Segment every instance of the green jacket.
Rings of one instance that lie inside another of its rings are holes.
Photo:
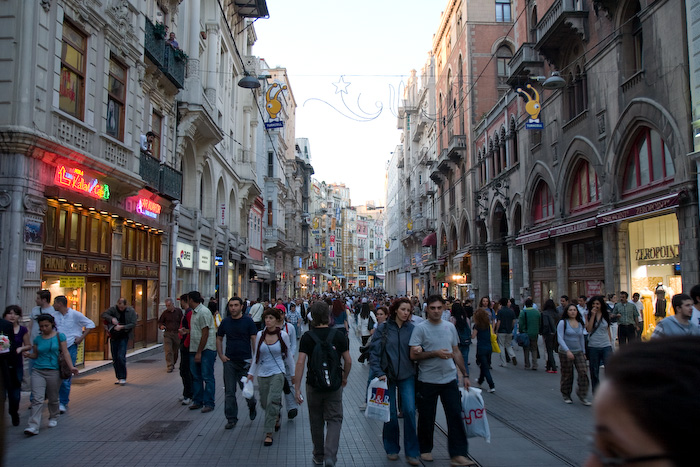
[[[536,308],[523,308],[519,317],[519,332],[526,332],[531,340],[535,339],[536,340],[540,332],[540,324],[541,314]]]

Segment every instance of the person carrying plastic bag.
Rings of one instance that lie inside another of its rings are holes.
[[[481,389],[471,387],[467,390],[460,388],[462,408],[462,415],[466,429],[468,438],[481,437],[485,439],[487,443],[490,443],[490,431],[483,399]]]

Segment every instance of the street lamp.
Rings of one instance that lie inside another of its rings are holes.
[[[238,82],[238,86],[247,89],[256,89],[262,86],[256,78],[252,76],[247,72],[245,72],[245,76]]]
[[[537,81],[542,83],[542,88],[549,90],[553,90],[560,89],[566,86],[566,82],[560,75],[559,71],[553,71],[549,78],[542,76],[536,76],[532,78]]]

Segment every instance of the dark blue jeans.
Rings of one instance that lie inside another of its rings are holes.
[[[589,367],[592,385],[592,390],[594,393],[600,381],[599,378],[599,369],[601,364],[606,365],[609,357],[612,353],[612,346],[608,346],[603,348],[589,347]]]
[[[181,342],[180,349],[180,375],[182,380],[183,388],[183,397],[187,399],[192,399],[193,395],[193,383],[192,374],[190,368],[190,355],[189,348],[184,346]]]
[[[61,386],[59,390],[59,403],[65,406],[68,406],[71,387],[71,382],[72,378],[62,380]],[[75,366],[77,358],[77,345],[73,343],[68,349],[72,362],[73,366]]]
[[[464,346],[460,345],[459,348],[463,358],[465,367],[467,372],[467,376],[469,376],[469,370],[468,359],[470,351],[470,345],[466,345]]]
[[[420,453],[430,453],[433,449],[433,436],[438,397],[440,397],[447,420],[448,436],[448,451],[450,457],[461,456],[468,456],[468,443],[464,423],[461,416],[462,410],[459,388],[456,379],[448,383],[442,384],[427,383],[419,381],[417,386],[416,405],[418,412],[418,421],[417,430]]]
[[[9,413],[12,414],[18,414],[21,395],[21,389],[23,377],[23,363],[21,357],[19,357],[14,367],[8,368],[9,377],[6,385]]]
[[[128,338],[122,339],[116,339],[110,338],[110,345],[112,356],[114,369],[116,378],[126,380],[127,376],[126,361],[126,357]]]
[[[490,388],[494,388],[495,387],[493,379],[490,370],[491,359],[492,349],[484,350],[477,348],[476,359],[479,365],[480,369],[480,374],[478,380],[479,384],[483,383],[484,379],[487,381]]]
[[[248,375],[249,363],[229,360],[223,363],[223,373],[225,389],[225,413],[226,419],[230,422],[238,422],[238,407],[236,397],[237,386],[242,385],[241,378]],[[254,397],[251,399],[246,399],[249,410],[255,409],[256,401]]]
[[[399,438],[400,440],[399,425],[396,402],[396,394],[397,388],[400,393],[401,399],[401,411],[403,412],[404,428],[404,445],[406,457],[418,457],[420,453],[417,435],[416,426],[415,383],[415,378],[412,376],[403,380],[394,382],[388,380],[388,388],[390,400],[390,421],[384,424],[383,429],[383,438],[384,448],[387,454],[396,454],[400,452]]]
[[[194,361],[196,354],[195,352],[190,352],[190,368],[193,379],[193,403],[199,405],[215,408],[215,389],[214,366],[216,358],[216,352],[212,350],[203,350],[201,354],[201,362],[197,363]]]

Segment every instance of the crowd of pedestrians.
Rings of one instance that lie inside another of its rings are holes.
[[[447,423],[447,447],[451,465],[474,465],[468,456],[468,441],[462,417],[459,388],[488,385],[488,393],[495,393],[492,353],[499,353],[499,366],[518,368],[517,346],[522,347],[523,369],[537,371],[542,357],[547,373],[560,374],[560,390],[564,402],[571,405],[574,377],[576,373],[576,394],[582,405],[592,405],[588,390],[604,392],[602,404],[610,404],[628,384],[625,367],[615,351],[642,339],[642,329],[651,329],[651,339],[673,336],[700,336],[700,284],[691,289],[691,295],[677,294],[670,299],[670,313],[656,317],[656,322],[643,324],[637,293],[630,302],[626,291],[610,297],[560,297],[558,306],[549,298],[540,306],[527,296],[521,310],[514,299],[481,297],[474,308],[471,301],[433,295],[421,301],[418,297],[391,297],[382,291],[315,294],[306,298],[251,301],[235,296],[226,303],[224,320],[218,319],[217,305],[207,307],[198,290],[179,296],[180,307],[169,297],[157,324],[163,332],[165,370],[172,373],[178,361],[183,390],[180,402],[204,414],[215,410],[216,381],[214,376],[217,354],[223,365],[226,430],[235,429],[238,419],[237,391],[242,388],[250,420],[256,419],[258,401],[264,414],[262,446],[272,446],[280,430],[285,408],[288,421],[295,418],[304,403],[308,408],[312,444],[311,459],[315,465],[336,465],[343,418],[343,394],[352,366],[348,345],[354,332],[360,346],[359,362],[369,364],[369,378],[385,381],[388,387],[389,419],[383,426],[383,442],[388,460],[398,460],[402,448],[408,465],[433,461],[433,435],[438,397],[442,403]],[[21,323],[22,309],[15,305],[7,307],[0,322],[0,334],[10,336],[11,351],[0,355],[0,368],[13,426],[19,424],[18,406],[24,367],[22,357],[29,359],[32,413],[25,434],[32,436],[39,433],[44,403],[48,399],[49,427],[56,427],[59,415],[66,412],[69,401],[70,379],[59,378],[59,359],[75,375],[76,348],[95,325],[82,314],[69,308],[65,296],[51,297],[48,291],[39,291],[28,330]],[[116,384],[126,386],[126,350],[137,320],[135,311],[122,297],[101,315],[110,338]],[[470,373],[470,348],[475,344],[472,363],[479,369]],[[540,336],[547,355],[540,355]],[[596,416],[610,418],[596,409]]]

